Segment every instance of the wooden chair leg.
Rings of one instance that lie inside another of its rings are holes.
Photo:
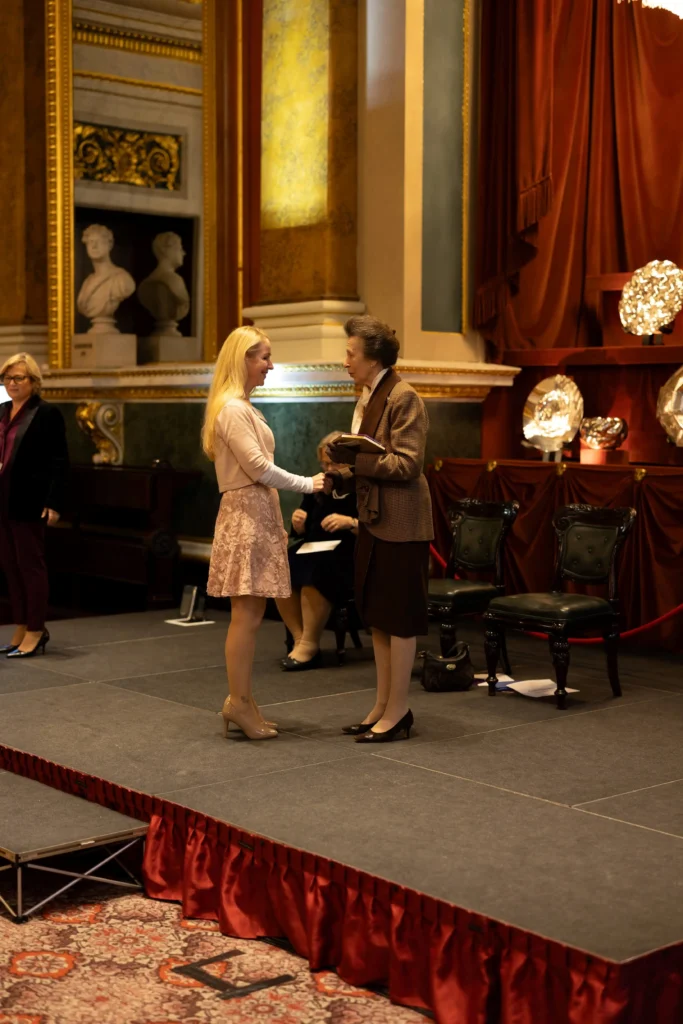
[[[485,650],[487,669],[488,696],[496,696],[496,685],[498,681],[496,672],[501,648],[501,642],[503,634],[502,626],[494,620],[486,620],[485,645]]]
[[[293,637],[290,631],[285,627],[285,640],[286,652],[288,656],[290,654],[294,646],[294,642]]]
[[[334,630],[336,641],[336,652],[338,665],[344,664],[346,658],[345,645],[345,641],[348,628],[348,613],[345,606],[341,606],[335,610],[334,621]]]
[[[605,650],[606,652],[608,676],[611,688],[614,696],[618,697],[622,695],[618,671],[618,648],[620,633],[619,627],[616,622],[604,635]]]
[[[440,631],[439,635],[440,643],[440,653],[443,658],[448,658],[452,653],[457,642],[456,625],[454,620],[446,618],[444,614],[440,623]]]
[[[550,634],[549,639],[550,651],[555,672],[557,687],[556,692],[557,708],[561,710],[566,709],[567,694],[566,687],[570,656],[569,640],[564,636]]]
[[[501,634],[501,657],[503,666],[506,674],[512,676],[511,666],[507,650],[506,639],[506,635],[504,631]]]
[[[356,649],[362,649],[363,645],[359,635],[358,630],[354,628],[349,628],[349,634],[353,644]]]

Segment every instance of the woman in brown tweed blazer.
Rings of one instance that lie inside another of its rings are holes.
[[[431,500],[423,469],[428,421],[427,411],[417,392],[394,371],[400,345],[390,327],[371,316],[349,318],[345,325],[348,342],[344,367],[363,390],[354,418],[352,432],[372,436],[386,448],[386,454],[358,454],[339,444],[330,445],[328,451],[332,462],[349,466],[346,475],[357,496],[359,531],[356,553],[356,600],[359,613],[372,632],[377,675],[377,692],[375,704],[362,723],[344,728],[345,733],[357,736],[357,742],[386,742],[404,734],[408,739],[414,719],[408,705],[408,692],[416,650],[416,637],[428,633],[427,611],[429,543],[433,538]]]

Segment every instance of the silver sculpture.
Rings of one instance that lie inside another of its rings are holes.
[[[543,452],[546,457],[551,453],[560,453],[563,447],[574,439],[583,417],[583,398],[576,384],[569,378],[559,374],[542,380],[531,392],[525,403],[523,414],[523,433],[528,445],[536,448]]]
[[[662,387],[659,393],[656,412],[657,418],[672,443],[679,447],[683,447],[683,367],[680,367]]]
[[[589,448],[596,450],[615,450],[625,441],[628,435],[628,427],[626,421],[619,417],[595,417],[583,419],[580,426],[580,437],[584,444]]]

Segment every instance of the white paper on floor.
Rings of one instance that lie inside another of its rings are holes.
[[[183,619],[172,619],[170,620],[164,620],[166,624],[171,624],[184,627],[190,627],[208,625],[216,624],[214,620],[202,620],[190,621]]]
[[[510,683],[508,688],[527,696],[536,698],[548,696],[555,696],[557,685],[552,679],[537,679],[535,680],[525,680]],[[575,693],[579,690],[567,686],[566,693]]]

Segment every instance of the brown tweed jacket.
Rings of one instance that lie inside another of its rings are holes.
[[[386,455],[360,454],[356,457],[354,477],[359,519],[373,536],[390,542],[430,541],[434,538],[430,495],[423,469],[428,421],[428,416],[424,404],[413,388],[401,379],[393,369],[382,380],[368,402],[359,432],[372,436],[386,448]]]

